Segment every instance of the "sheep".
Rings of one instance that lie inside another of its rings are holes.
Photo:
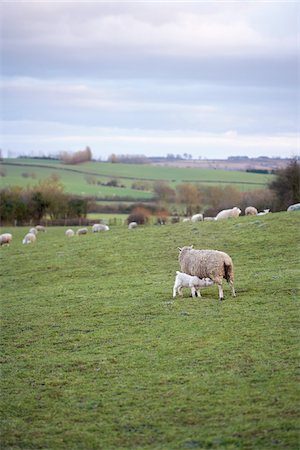
[[[108,231],[109,229],[109,227],[107,225],[103,224],[94,224],[92,227],[92,232]]]
[[[9,246],[10,242],[11,244],[12,238],[12,234],[8,233],[4,233],[0,235],[0,246],[4,245],[8,245]]]
[[[46,232],[46,228],[44,226],[40,225],[36,225],[36,227],[35,227],[38,232]]]
[[[257,209],[255,207],[249,206],[250,207],[246,207],[245,212],[246,217],[248,215],[257,215],[258,213]]]
[[[191,220],[192,222],[203,221],[203,214],[196,214],[192,216]]]
[[[288,213],[289,212],[294,211],[299,211],[300,209],[300,203],[295,204],[291,205],[287,208]]]
[[[73,237],[75,234],[73,230],[71,229],[67,229],[65,233],[66,236],[69,237]]]
[[[197,276],[200,278],[209,278],[218,285],[220,302],[224,299],[222,283],[224,277],[231,286],[232,295],[235,297],[236,295],[234,287],[234,272],[233,263],[231,257],[224,252],[213,250],[199,250],[193,249],[193,246],[186,246],[182,248],[179,247],[179,256],[178,256],[181,272],[183,272],[193,276]]]
[[[173,290],[173,298],[177,297],[176,296],[176,291],[181,297],[182,295],[182,288],[184,287],[188,287],[191,289],[192,297],[195,298],[197,293],[198,297],[201,297],[200,289],[198,288],[202,287],[205,287],[213,285],[213,281],[208,278],[206,278],[200,279],[200,278],[196,276],[192,276],[182,272],[176,271],[176,276],[174,285]]]
[[[215,220],[218,220],[232,218],[236,218],[241,214],[241,210],[237,207],[233,207],[235,208],[220,211],[215,218]]]
[[[36,241],[36,235],[33,233],[27,233],[24,238],[22,242],[24,244],[30,244]]]
[[[88,229],[86,228],[80,228],[82,229],[78,229],[76,233],[77,236],[82,235],[84,235],[88,233]]]
[[[189,218],[183,218],[182,222],[185,223],[189,222],[192,220]]]
[[[130,222],[128,226],[128,229],[132,229],[137,228],[138,225],[137,222]]]
[[[32,228],[29,230],[29,234],[30,233],[37,235],[38,233],[37,229],[36,228]]]
[[[270,209],[264,209],[264,211],[262,212],[260,212],[256,215],[261,216],[268,214],[270,211]]]

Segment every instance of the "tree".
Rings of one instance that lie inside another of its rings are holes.
[[[275,174],[276,178],[269,184],[269,188],[275,193],[276,197],[276,208],[279,210],[286,210],[289,205],[300,202],[300,165],[297,159],[293,158],[286,168],[278,170]]]
[[[199,190],[195,185],[187,183],[184,183],[177,186],[176,189],[178,202],[186,205],[186,213],[187,215],[191,215],[197,212],[199,212],[201,200],[201,194]]]

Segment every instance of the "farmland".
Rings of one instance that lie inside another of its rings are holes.
[[[130,231],[124,226],[115,226],[108,232],[66,239],[63,228],[49,228],[47,232],[39,235],[36,244],[23,247],[21,240],[27,228],[9,228],[0,230],[14,233],[12,246],[1,248],[2,375],[1,379],[2,405],[2,448],[12,449],[31,448],[127,450],[165,449],[262,449],[298,449],[299,387],[296,374],[299,339],[299,263],[295,240],[299,233],[300,213],[281,212],[259,217],[242,217],[224,222],[181,223],[162,226],[145,226]],[[183,299],[171,299],[175,272],[178,268],[177,247],[191,244],[198,248],[216,248],[227,252],[232,256],[235,266],[237,298],[231,298],[229,287],[225,286],[225,302],[219,303],[216,286],[202,291],[203,299],[191,299],[187,290]]]
[[[212,185],[225,186],[231,184],[242,191],[261,189],[272,179],[272,175],[248,173],[239,171],[169,167],[162,167],[139,164],[118,164],[95,162],[84,163],[73,166],[63,164],[58,161],[30,159],[12,159],[3,161],[2,166],[5,170],[6,175],[1,178],[2,186],[14,185],[25,186],[34,185],[40,180],[53,174],[57,176],[64,185],[67,192],[79,195],[106,198],[122,197],[126,198],[130,197],[136,199],[149,199],[153,197],[153,190],[151,186],[147,192],[131,188],[134,181],[147,181],[151,184],[157,181],[166,181],[172,188],[181,183],[193,183],[201,185]],[[124,187],[113,187],[103,185],[113,179]]]

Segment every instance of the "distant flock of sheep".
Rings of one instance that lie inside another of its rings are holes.
[[[182,288],[190,288],[192,297],[201,297],[200,289],[206,287],[216,284],[218,287],[220,301],[224,300],[223,288],[222,283],[224,278],[230,284],[232,295],[236,296],[234,285],[234,269],[232,259],[227,253],[216,250],[198,250],[193,248],[193,246],[187,246],[179,248],[179,254],[178,258],[181,271],[177,271],[173,288],[173,298],[175,298],[177,293],[182,296]],[[203,218],[203,214],[197,214],[188,219],[194,222],[208,220],[219,220],[238,217],[242,211],[237,207],[220,211],[215,218]],[[36,242],[38,232],[46,232],[46,228],[40,224],[35,227],[30,229],[21,242],[24,244],[30,244]],[[256,208],[250,206],[245,209],[245,215],[264,215],[270,213],[269,209],[259,213]],[[9,245],[12,240],[12,234],[8,233],[0,234],[0,245]],[[109,230],[108,225],[99,223],[92,226],[92,233],[100,232]],[[77,230],[76,235],[84,235],[88,233],[88,228],[81,228]],[[72,237],[76,233],[71,229],[67,229],[65,233],[66,237]],[[300,210],[300,204],[289,206],[288,211]],[[132,221],[128,226],[129,229],[137,228],[137,223]],[[182,220],[187,222],[187,219]]]

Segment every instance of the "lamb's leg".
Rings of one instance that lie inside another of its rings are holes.
[[[201,294],[200,289],[197,289],[196,293],[197,291],[197,295],[200,299],[202,297]]]
[[[218,284],[219,294],[219,299],[220,301],[224,300],[224,296],[223,291],[222,284]]]
[[[196,290],[194,286],[192,286],[191,289],[192,297],[195,298],[196,297],[195,292],[196,294]]]
[[[178,292],[181,297],[183,296],[182,288],[180,285],[178,288]]]
[[[230,280],[229,283],[230,284],[233,297],[236,297],[236,294],[233,281]]]
[[[176,284],[175,282],[173,289],[173,298],[177,297],[176,296]]]

